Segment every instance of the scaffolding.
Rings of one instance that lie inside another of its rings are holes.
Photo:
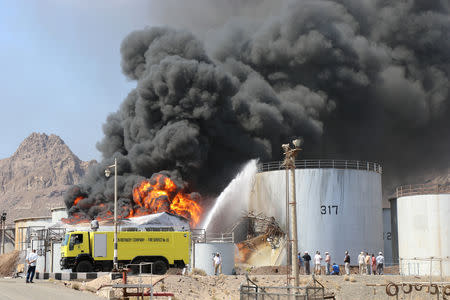
[[[53,266],[55,265],[54,258],[54,244],[60,244],[64,237],[66,230],[65,228],[47,228],[44,226],[30,226],[28,227],[18,227],[16,231],[16,241],[15,245],[16,249],[22,253],[23,257],[25,257],[28,251],[35,248],[37,254],[44,257],[44,272],[48,271],[47,270],[47,260],[48,258],[50,263],[49,266],[50,270],[53,270]],[[49,251],[51,255],[46,255]]]

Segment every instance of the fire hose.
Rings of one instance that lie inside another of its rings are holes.
[[[410,284],[403,283],[402,286],[402,290],[404,294],[408,294],[411,293],[412,289],[412,285]],[[405,288],[406,286],[406,290]]]
[[[390,296],[394,296],[398,295],[399,289],[399,288],[395,283],[391,282],[390,283],[386,285],[386,294]],[[390,289],[393,288],[394,290]]]

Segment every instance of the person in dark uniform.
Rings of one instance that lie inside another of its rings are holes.
[[[305,251],[303,257],[304,262],[305,266],[305,271],[306,275],[310,275],[310,265],[311,257],[308,253],[308,251]]]
[[[345,251],[345,255],[344,262],[346,275],[350,275],[350,256],[348,252],[349,251]]]

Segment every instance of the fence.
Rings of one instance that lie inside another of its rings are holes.
[[[372,162],[359,161],[349,160],[296,160],[295,163],[296,169],[312,169],[321,168],[344,169],[350,169],[370,171],[376,172],[382,174],[382,168],[380,164]],[[285,168],[283,161],[273,161],[275,162],[270,162],[258,164],[258,172],[263,172],[277,170],[284,170]]]
[[[246,275],[247,284],[241,284],[240,289],[240,300],[253,300],[276,299],[280,300],[283,299],[310,300],[317,299],[335,299],[334,294],[325,295],[325,287],[312,276],[312,280],[308,285],[295,287],[296,286],[259,286]]]
[[[432,194],[449,194],[450,192],[450,184],[445,185],[437,184],[418,184],[414,185],[407,185],[401,186],[396,189],[396,192],[397,198],[405,196],[417,195]]]
[[[401,275],[408,276],[439,276],[442,280],[442,278],[450,275],[450,257],[439,258],[435,257],[428,258],[399,258],[399,271]]]

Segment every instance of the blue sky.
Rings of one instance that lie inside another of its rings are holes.
[[[152,10],[150,2],[146,0],[97,0],[93,1],[73,0],[2,0],[0,4],[0,91],[1,111],[0,124],[1,136],[0,159],[11,156],[23,139],[33,132],[42,132],[59,135],[82,160],[101,159],[100,154],[94,146],[103,136],[101,128],[108,114],[117,110],[121,102],[135,85],[122,75],[120,67],[120,42],[130,31],[152,25]]]

